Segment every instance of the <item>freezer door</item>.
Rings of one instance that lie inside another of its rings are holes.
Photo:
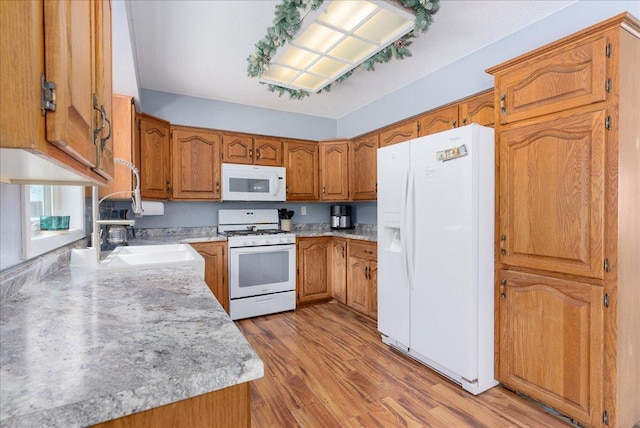
[[[378,185],[378,203],[377,207],[378,227],[378,330],[384,335],[392,338],[405,347],[409,347],[410,324],[410,289],[407,282],[406,262],[404,258],[403,247],[410,236],[409,231],[404,230],[405,225],[403,220],[408,203],[406,193],[406,189],[409,169],[410,147],[408,142],[378,149],[377,163]]]
[[[411,148],[411,157],[414,167],[415,206],[417,217],[415,224],[415,288],[412,292],[411,309],[411,325],[421,327],[412,329],[411,340],[411,349],[468,380],[477,379],[478,337],[477,331],[478,303],[478,227],[490,227],[493,231],[493,225],[478,225],[478,181],[476,177],[478,166],[477,157],[478,143],[474,130],[477,125],[455,129],[416,140]]]

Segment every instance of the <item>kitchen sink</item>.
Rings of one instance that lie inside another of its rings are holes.
[[[137,269],[154,267],[191,266],[204,278],[204,260],[200,254],[189,245],[185,244],[168,244],[166,245],[128,246],[118,247],[98,265],[98,270],[103,271],[113,271]]]

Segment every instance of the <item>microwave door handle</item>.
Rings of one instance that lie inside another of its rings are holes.
[[[275,196],[279,194],[282,189],[281,190],[282,184],[282,180],[280,180],[280,178],[277,173],[274,173],[274,174],[277,184],[276,188],[274,188],[274,191],[273,196]]]

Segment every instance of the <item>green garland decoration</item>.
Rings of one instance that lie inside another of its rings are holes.
[[[255,45],[257,51],[248,57],[248,77],[259,77],[264,74],[270,60],[275,54],[278,48],[291,40],[301,27],[301,17],[307,10],[316,11],[322,4],[324,0],[285,0],[276,7],[273,27],[267,28],[267,35]],[[386,63],[395,58],[399,60],[412,56],[408,47],[412,44],[411,40],[428,29],[432,21],[432,15],[439,10],[439,0],[396,0],[400,5],[411,10],[415,13],[415,25],[413,30],[364,62],[320,90],[319,93],[323,91],[330,92],[331,87],[349,78],[355,70],[361,68],[368,71],[374,71],[376,63]],[[261,83],[267,85],[268,90],[276,93],[280,96],[287,93],[291,99],[301,100],[311,94],[306,91],[287,88],[273,84]]]

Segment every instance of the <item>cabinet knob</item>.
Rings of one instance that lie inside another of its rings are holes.
[[[253,156],[253,149],[249,149],[248,154],[248,158],[252,158]]]
[[[260,157],[260,153],[259,149],[256,149],[256,159],[258,159],[259,161]]]

